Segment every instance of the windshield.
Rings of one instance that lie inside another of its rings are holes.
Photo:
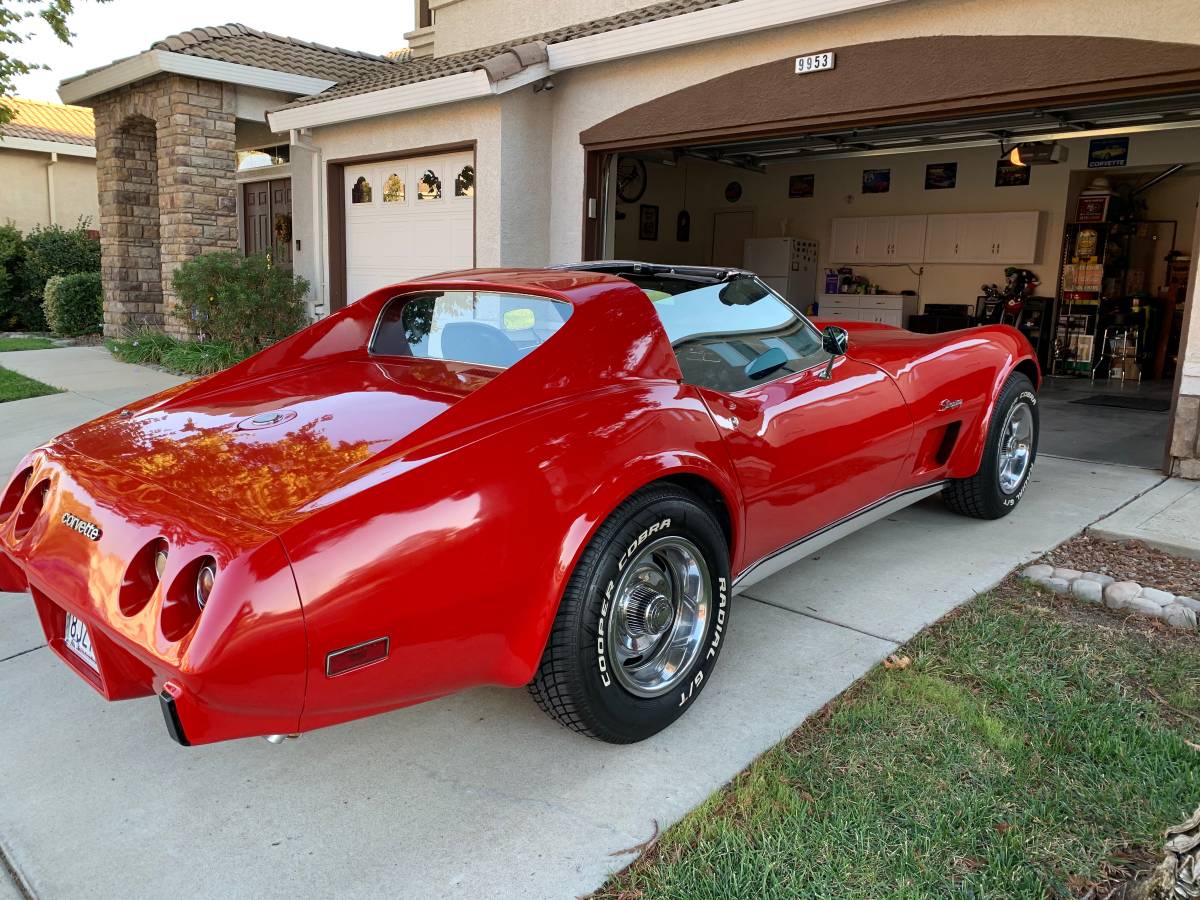
[[[731,393],[808,368],[824,360],[821,338],[815,328],[754,276],[740,275],[719,283],[708,283],[703,279],[657,274],[620,273],[623,277],[640,286],[653,303],[670,341],[686,383]],[[779,365],[759,372],[750,364],[774,348]]]
[[[570,305],[563,302],[519,294],[457,290],[424,292],[397,297],[390,301],[381,312],[369,348],[371,354],[448,360],[504,368],[511,366],[555,334],[572,313]]]

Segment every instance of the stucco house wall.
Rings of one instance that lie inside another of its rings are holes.
[[[515,4],[508,0],[431,0],[430,7],[435,16],[434,35],[434,52],[439,56],[493,45],[577,23],[605,17],[654,4],[659,0],[558,0]]]
[[[90,158],[60,155],[52,165],[49,153],[7,149],[0,150],[0,223],[11,221],[21,230],[27,232],[35,227],[56,223],[68,228],[74,226],[81,217],[88,219],[91,228],[98,228],[99,210],[95,160]],[[47,168],[53,165],[54,200],[52,208]]]

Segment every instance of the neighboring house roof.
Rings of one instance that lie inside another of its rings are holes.
[[[576,24],[491,46],[444,56],[423,57],[401,61],[390,70],[375,71],[351,80],[345,80],[322,92],[299,98],[282,108],[290,108],[407,85],[472,71],[515,47],[536,42],[548,45],[604,33],[635,25],[656,21],[695,11],[732,4],[741,0],[666,0],[655,4],[604,18]]]
[[[5,98],[2,102],[12,110],[13,116],[10,122],[0,127],[0,133],[5,137],[90,146],[94,144],[94,126],[92,110],[88,108],[15,98]]]

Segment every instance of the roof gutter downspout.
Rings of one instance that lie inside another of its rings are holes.
[[[56,224],[55,212],[56,204],[54,172],[54,168],[58,161],[58,152],[51,152],[49,161],[46,165],[47,188],[48,204],[48,221],[51,226]]]
[[[328,283],[328,276],[325,263],[325,247],[323,238],[325,234],[323,210],[327,201],[322,192],[324,163],[322,149],[312,141],[311,128],[291,129],[289,135],[289,144],[305,149],[312,154],[311,169],[312,226],[313,234],[311,251],[314,255],[314,270],[318,287],[316,299],[323,308],[323,313],[329,312]]]

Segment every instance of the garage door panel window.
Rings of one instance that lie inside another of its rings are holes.
[[[421,292],[394,298],[381,312],[369,350],[374,355],[438,359],[504,368],[515,363],[553,336],[570,316],[571,308],[567,303],[519,294],[463,291]]]
[[[400,174],[393,173],[388,176],[384,182],[383,199],[384,203],[404,203],[406,198],[405,185],[404,180]]]
[[[441,199],[442,195],[442,184],[440,176],[431,168],[425,170],[420,179],[417,186],[417,196],[419,200],[434,200]]]
[[[351,191],[351,202],[354,204],[370,204],[372,201],[372,187],[369,178],[364,175],[359,175],[354,182]]]
[[[475,175],[474,167],[470,165],[466,165],[460,171],[455,179],[455,196],[470,198],[474,196]]]

